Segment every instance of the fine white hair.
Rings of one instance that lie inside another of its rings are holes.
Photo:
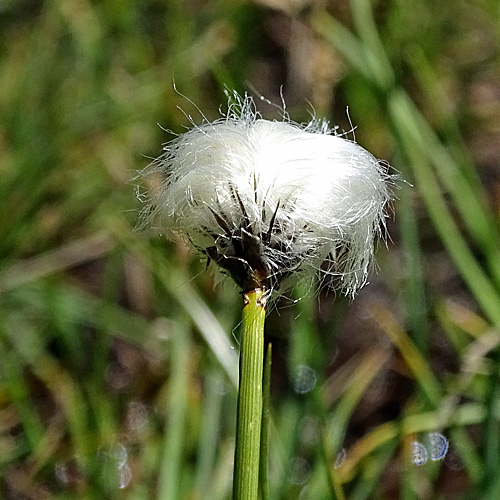
[[[145,177],[154,172],[161,175],[161,183],[149,198],[148,206],[143,212],[148,220],[155,214],[161,215],[163,228],[169,237],[179,233],[189,243],[233,277],[243,290],[260,287],[273,291],[284,281],[294,276],[313,275],[320,270],[334,278],[328,280],[333,287],[351,296],[366,282],[374,250],[374,238],[381,234],[393,180],[385,163],[379,161],[361,146],[334,133],[327,123],[314,118],[306,126],[291,122],[286,112],[282,121],[262,120],[251,97],[234,95],[227,114],[213,122],[204,121],[165,145],[163,154],[141,172]]]

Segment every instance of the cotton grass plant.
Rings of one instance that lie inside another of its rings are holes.
[[[142,171],[142,176],[160,178],[160,183],[152,189],[143,213],[143,222],[149,224],[153,217],[160,216],[163,231],[170,238],[180,236],[213,266],[232,278],[241,290],[244,302],[240,354],[240,372],[233,496],[235,500],[254,500],[258,496],[262,406],[262,389],[264,346],[264,322],[268,300],[304,277],[332,276],[326,281],[335,289],[351,297],[366,283],[372,260],[375,240],[384,225],[392,180],[385,165],[356,143],[336,133],[327,122],[315,118],[303,125],[292,122],[284,110],[281,122],[262,119],[251,97],[228,93],[229,104],[227,113],[213,123],[206,120],[165,145],[163,154]]]

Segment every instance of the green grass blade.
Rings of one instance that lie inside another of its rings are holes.
[[[424,279],[422,264],[422,257],[416,216],[411,207],[412,194],[410,189],[405,185],[400,194],[400,200],[399,225],[401,233],[402,246],[404,253],[404,271],[406,309],[409,316],[409,324],[412,332],[412,336],[421,353],[425,355],[428,351],[429,329],[427,314],[427,308]]]
[[[212,494],[211,489],[211,475],[215,465],[215,460],[220,439],[220,421],[222,408],[223,390],[225,380],[222,374],[215,372],[209,372],[206,378],[205,396],[202,411],[203,418],[202,418],[198,451],[198,457],[195,481],[195,492],[194,497],[201,500],[210,500]]]
[[[168,409],[165,420],[164,444],[159,472],[158,500],[176,500],[181,498],[180,487],[183,474],[183,454],[184,440],[186,436],[186,418],[188,403],[188,387],[190,376],[190,337],[189,328],[181,324],[175,324],[172,331],[172,355],[170,359],[172,371],[169,394]]]
[[[414,167],[415,175],[420,188],[420,193],[425,203],[430,216],[440,236],[455,264],[472,292],[488,316],[496,325],[500,325],[500,309],[498,305],[500,301],[500,296],[485,273],[480,267],[460,232],[444,200],[436,178],[426,158],[422,155],[420,143],[418,125],[414,119],[414,107],[404,93],[395,93],[389,104],[389,111],[393,121],[395,129],[407,156]]]

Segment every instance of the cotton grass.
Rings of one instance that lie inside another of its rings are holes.
[[[335,133],[326,122],[315,119],[304,125],[293,123],[285,112],[282,121],[265,121],[257,111],[252,97],[232,94],[227,114],[213,122],[204,121],[165,145],[163,154],[141,173],[145,176],[157,173],[161,179],[144,212],[147,221],[156,214],[161,216],[163,229],[169,237],[179,234],[203,255],[232,277],[244,292],[257,288],[274,291],[288,278],[315,275],[319,270],[334,277],[329,283],[351,297],[366,282],[374,249],[374,240],[383,227],[392,181],[386,165],[357,144]]]
[[[385,165],[355,143],[335,134],[324,121],[314,119],[305,126],[292,122],[284,111],[282,121],[265,121],[257,111],[252,97],[233,94],[227,113],[214,122],[204,121],[165,145],[163,154],[142,172],[142,176],[159,178],[159,185],[152,191],[142,216],[147,224],[158,214],[168,237],[180,235],[212,263],[231,276],[241,288],[244,300],[240,339],[240,362],[233,487],[233,500],[257,500],[260,486],[262,492],[267,490],[267,474],[258,472],[267,470],[266,444],[261,443],[261,429],[265,425],[263,403],[263,374],[265,317],[268,297],[290,279],[322,272],[333,277],[330,281],[334,287],[352,296],[366,281],[373,254],[375,237],[381,232],[390,196],[391,177]]]

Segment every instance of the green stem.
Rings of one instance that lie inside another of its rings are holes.
[[[243,311],[242,333],[240,359],[240,371],[236,437],[233,500],[256,500],[258,493],[259,463],[262,414],[262,387],[264,344],[265,297],[263,289],[256,289],[244,294],[245,304]]]
[[[272,353],[272,346],[269,342],[266,354],[263,379],[263,402],[260,451],[260,482],[261,500],[269,500],[270,496],[269,492],[268,469],[268,440],[269,432],[270,410],[270,387],[271,375]]]

